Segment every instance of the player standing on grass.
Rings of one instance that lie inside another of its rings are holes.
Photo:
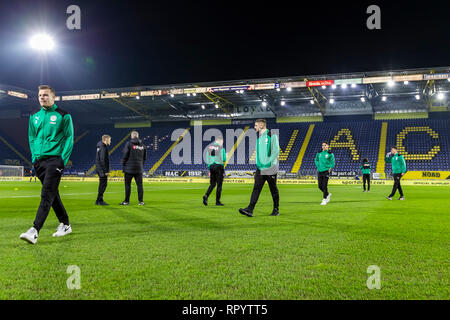
[[[318,172],[318,185],[319,189],[323,192],[323,199],[320,205],[326,205],[330,200],[332,194],[328,192],[328,184],[329,176],[332,170],[335,165],[335,161],[334,154],[329,150],[329,146],[327,142],[322,142],[322,151],[318,153],[315,158],[315,164],[317,168]]]
[[[388,200],[392,200],[392,198],[395,194],[398,189],[400,196],[399,200],[405,200],[402,188],[400,182],[401,178],[406,172],[406,163],[404,157],[398,153],[397,147],[393,146],[390,151],[386,156],[386,162],[392,164],[392,170],[394,178],[394,183],[392,191],[390,195],[386,197]]]
[[[30,182],[32,182],[33,176],[36,183],[36,172],[34,167],[33,164],[30,170],[30,176],[31,174],[30,178]]]
[[[95,203],[97,205],[108,205],[103,199],[103,195],[106,189],[107,185],[107,181],[109,173],[109,156],[108,147],[111,143],[111,136],[107,135],[102,135],[102,141],[97,142],[96,161],[95,159],[96,169],[97,173],[99,177],[99,181],[98,194],[97,199]]]
[[[273,209],[271,216],[279,216],[279,192],[277,186],[277,175],[279,163],[279,140],[277,135],[272,135],[270,131],[266,127],[266,121],[263,119],[259,119],[255,121],[255,129],[259,135],[256,145],[256,157],[257,169],[254,178],[254,187],[248,207],[239,209],[240,213],[249,217],[253,217],[253,211],[266,180],[269,186],[273,201]]]
[[[203,203],[206,207],[208,204],[208,198],[211,193],[217,184],[216,195],[216,206],[224,206],[220,201],[224,176],[224,164],[226,160],[226,153],[223,147],[223,137],[218,137],[214,142],[207,146],[206,151],[206,162],[210,171],[210,185],[207,190],[203,198]]]
[[[367,158],[364,158],[363,162],[360,168],[362,170],[363,178],[363,192],[366,192],[366,181],[367,183],[367,192],[370,192],[370,175],[371,167]]]
[[[123,170],[125,177],[125,200],[119,205],[129,205],[131,190],[131,182],[134,177],[137,186],[138,192],[138,197],[139,205],[141,206],[145,204],[143,201],[143,165],[146,159],[146,147],[142,143],[142,142],[139,138],[139,133],[136,131],[131,131],[131,140],[127,142],[123,150],[123,157],[121,161],[123,166]]]
[[[32,157],[32,161],[38,177],[42,184],[41,199],[33,227],[26,232],[21,234],[20,238],[32,244],[37,242],[38,235],[47,217],[51,207],[53,208],[60,223],[56,231],[53,235],[55,237],[64,236],[72,232],[68,216],[60,197],[58,189],[60,182],[63,170],[68,161],[72,151],[73,145],[73,125],[71,116],[65,111],[59,108],[54,104],[55,94],[54,89],[46,85],[40,85],[38,95],[41,108],[37,111],[31,114],[29,120],[29,143]]]

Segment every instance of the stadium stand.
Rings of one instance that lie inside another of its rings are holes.
[[[376,172],[379,153],[381,126],[383,122],[387,122],[387,135],[385,143],[385,153],[389,152],[392,145],[398,145],[400,153],[404,154],[407,162],[408,170],[450,170],[450,125],[447,119],[407,119],[406,120],[364,121],[335,121],[316,122],[298,172],[302,176],[315,175],[314,155],[320,150],[322,141],[328,141],[336,159],[335,172],[346,173],[358,173],[362,159],[367,157],[372,165],[372,169]],[[103,134],[110,134],[113,139],[110,158],[112,170],[121,170],[120,160],[122,155],[122,150],[132,129],[122,128],[100,127],[101,128],[79,129],[79,135],[75,137],[74,149],[65,174],[81,174],[94,173],[95,146]],[[270,121],[269,128],[279,130],[280,144],[280,171],[291,172],[306,136],[310,123],[277,123]],[[173,124],[169,125],[138,129],[141,138],[148,149],[148,160],[145,165],[145,170],[149,171],[158,162],[174,143],[170,137],[176,129],[189,129],[190,134],[194,134],[194,127]],[[173,163],[169,154],[157,167],[154,174],[162,174],[166,171],[199,171],[206,170],[206,164],[194,164],[194,154],[191,158],[191,164],[178,165]],[[250,171],[255,169],[254,158],[254,146],[248,146],[249,139],[245,138],[240,142],[245,144],[245,163],[230,162],[226,169],[239,171],[244,170]],[[220,130],[225,139],[227,129],[235,130],[253,126],[249,121],[248,124],[211,126],[202,126],[202,135],[211,128]],[[0,141],[1,162],[5,163],[6,159],[15,159],[23,164],[23,160],[4,143]],[[26,157],[30,157],[28,150],[24,150],[10,138],[9,143]],[[191,151],[195,152],[193,137],[190,143]],[[202,151],[206,146],[210,141],[202,141]],[[386,173],[390,174],[390,166],[386,166]],[[235,136],[233,143],[238,140]]]

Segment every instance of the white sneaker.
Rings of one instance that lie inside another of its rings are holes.
[[[64,236],[72,232],[71,226],[69,225],[65,225],[62,223],[60,223],[56,231],[53,235],[53,237],[59,237]]]
[[[327,203],[329,203],[331,198],[331,195],[333,194],[329,193],[326,199]]]
[[[320,205],[326,205],[328,203],[326,199],[323,199]]]
[[[37,241],[38,235],[38,231],[33,227],[26,232],[27,233],[22,233],[19,238],[30,243],[31,244],[35,244]]]

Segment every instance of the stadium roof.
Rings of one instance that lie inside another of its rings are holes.
[[[450,90],[450,67],[418,69],[304,76],[198,83],[158,86],[146,86],[57,92],[57,104],[75,115],[82,124],[102,124],[124,122],[209,119],[236,119],[260,117],[281,117],[311,115],[329,115],[343,113],[368,114],[396,108],[397,102],[408,105],[402,109],[416,111],[427,110],[440,92],[446,97]],[[26,114],[36,107],[37,92],[4,85],[0,85],[0,106],[2,113]]]

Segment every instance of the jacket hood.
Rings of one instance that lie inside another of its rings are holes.
[[[97,144],[97,147],[103,147],[101,146],[105,144],[101,141],[100,140]]]

